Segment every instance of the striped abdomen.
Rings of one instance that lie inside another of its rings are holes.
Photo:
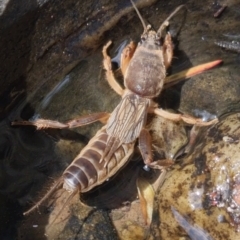
[[[134,148],[134,143],[122,144],[113,154],[106,167],[104,159],[100,164],[100,161],[106,147],[107,140],[109,135],[106,133],[105,126],[96,133],[96,134],[82,150],[79,155],[78,155],[64,172],[63,175],[64,183],[62,187],[71,192],[77,189],[81,192],[86,192],[90,190],[96,186],[101,184],[116,173],[116,172],[126,164],[133,152]]]

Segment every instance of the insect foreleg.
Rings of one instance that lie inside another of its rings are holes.
[[[123,89],[116,80],[113,73],[112,68],[112,66],[111,59],[107,53],[107,48],[111,45],[111,41],[109,41],[103,48],[102,52],[103,54],[103,64],[104,68],[106,71],[106,78],[109,84],[114,91],[121,96],[122,96],[124,91]]]
[[[164,43],[163,46],[163,51],[164,63],[166,70],[169,67],[172,61],[173,55],[173,48],[172,39],[170,33],[167,33],[165,37]]]
[[[124,77],[126,70],[133,55],[136,49],[136,45],[132,40],[123,50],[121,56],[121,70]]]

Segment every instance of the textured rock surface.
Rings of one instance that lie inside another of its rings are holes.
[[[88,113],[99,111],[112,111],[119,101],[119,97],[110,89],[104,78],[101,70],[102,62],[101,48],[110,38],[114,44],[111,56],[117,55],[113,52],[123,41],[130,38],[138,41],[143,29],[141,23],[128,0],[115,1],[103,0],[97,4],[87,1],[39,1],[1,1],[0,44],[1,48],[0,91],[1,102],[0,106],[1,128],[1,166],[2,176],[9,176],[3,181],[9,184],[1,185],[1,199],[4,215],[2,230],[4,237],[10,236],[15,226],[13,210],[25,207],[27,202],[36,196],[41,186],[41,197],[51,183],[44,183],[51,176],[60,175],[64,169],[99,128],[101,124],[97,124],[72,131],[49,131],[45,133],[36,133],[34,129],[20,128],[10,128],[10,121],[20,118],[43,117],[63,121]],[[164,91],[159,98],[161,107],[179,109],[183,112],[206,117],[210,114],[219,114],[233,111],[234,104],[239,101],[240,81],[239,57],[214,45],[214,41],[227,33],[230,37],[239,35],[238,21],[240,14],[238,2],[234,0],[228,1],[228,7],[218,19],[213,17],[214,12],[220,7],[211,1],[138,1],[139,7],[155,4],[140,10],[144,18],[157,29],[174,8],[183,3],[187,5],[188,11],[186,21],[179,34],[177,48],[170,73],[177,72],[190,66],[217,59],[224,59],[224,65]],[[166,228],[177,239],[183,235],[187,237],[185,231],[175,231],[178,223],[174,220],[170,204],[174,196],[178,198],[181,206],[193,184],[189,174],[195,173],[196,167],[190,164],[170,172],[166,182],[160,192],[160,205],[161,228],[163,236]],[[71,232],[71,236],[79,236],[82,225],[80,218],[85,213],[78,213],[82,207],[77,198],[66,210],[71,212],[74,225],[71,231],[71,223],[65,230]],[[227,223],[207,222],[202,225],[195,221],[198,215],[189,223],[198,225],[209,232],[214,239],[218,239],[216,234],[227,236],[220,232],[222,224],[229,227],[227,234],[234,236],[236,230]],[[23,228],[36,231],[32,221],[41,218],[37,211],[31,216],[24,218]],[[107,213],[100,212],[97,218],[101,222],[106,221],[114,239],[117,234],[108,220]],[[170,23],[170,31],[175,35],[183,16],[179,14]],[[98,200],[113,206],[114,199],[108,203],[109,194],[100,194],[92,205],[99,205]],[[39,239],[46,239],[44,227],[48,224],[48,214],[42,214],[43,219]],[[124,174],[121,179],[131,182],[133,187],[136,175],[134,166],[132,172]],[[173,204],[178,213],[185,218],[186,213],[192,214],[192,210],[189,206],[186,211]],[[179,181],[184,181],[181,196],[174,191],[175,183],[180,188]],[[26,231],[21,229],[19,239],[30,239]],[[171,216],[171,226],[161,211]],[[127,201],[128,193],[123,191],[122,195],[122,201]],[[217,214],[222,211],[215,206],[210,210]],[[162,205],[164,201],[168,201],[167,208]],[[214,230],[208,231],[207,223]],[[224,216],[230,221],[228,212]],[[64,234],[56,230],[55,235]],[[11,210],[5,212],[5,205]],[[115,192],[110,190],[110,197]],[[40,152],[36,153],[36,145]],[[60,203],[56,209],[62,208]],[[26,189],[25,186],[30,186],[30,190]],[[103,188],[102,193],[108,190]],[[196,211],[202,214],[203,210]],[[129,194],[129,199],[134,198]],[[14,180],[15,185],[10,184]],[[128,224],[130,230],[132,224]],[[142,233],[141,228],[138,233]]]

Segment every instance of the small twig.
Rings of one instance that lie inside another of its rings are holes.
[[[216,18],[218,18],[225,9],[226,9],[227,5],[225,4],[219,8],[214,14],[213,16]]]

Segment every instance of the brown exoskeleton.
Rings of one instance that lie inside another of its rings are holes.
[[[115,79],[111,66],[111,60],[106,51],[111,43],[110,41],[103,49],[104,63],[107,79],[110,85],[116,92],[122,96],[122,100],[112,113],[107,123],[106,131],[109,136],[108,143],[103,157],[106,164],[115,150],[124,143],[130,143],[139,138],[139,147],[144,161],[146,165],[156,166],[156,162],[152,163],[151,145],[150,140],[151,138],[149,133],[145,128],[147,113],[154,113],[165,118],[175,121],[182,120],[189,124],[195,124],[204,126],[216,123],[217,119],[207,122],[186,115],[170,113],[159,108],[153,99],[161,93],[166,76],[166,69],[170,66],[173,55],[173,47],[170,33],[167,33],[163,40],[163,33],[173,15],[181,9],[185,7],[184,5],[179,6],[163,23],[157,31],[152,30],[150,25],[146,26],[134,4],[133,5],[141,20],[144,28],[144,31],[141,37],[141,41],[136,48],[132,43],[129,44],[125,53],[122,57],[123,64],[122,71],[124,78],[124,83],[125,89],[122,89]]]
[[[154,113],[158,115],[174,121],[178,121],[182,120],[190,124],[196,124],[205,126],[217,122],[217,119],[207,122],[186,115],[170,113],[159,108],[153,99],[161,93],[166,75],[166,69],[171,63],[173,51],[171,36],[168,32],[163,42],[163,33],[167,25],[170,18],[178,11],[184,7],[183,5],[179,6],[163,23],[156,33],[150,26],[146,26],[133,2],[131,1],[141,20],[144,27],[144,31],[141,37],[141,41],[137,47],[131,42],[124,50],[121,57],[121,68],[124,78],[124,85],[126,89],[122,89],[115,79],[111,65],[111,60],[107,53],[107,49],[111,42],[108,43],[103,49],[103,64],[106,71],[107,80],[110,85],[118,94],[122,96],[122,100],[111,114],[105,113],[95,113],[88,116],[84,116],[65,123],[50,120],[40,119],[30,122],[26,121],[18,122],[13,122],[13,125],[35,125],[38,129],[45,128],[72,128],[85,125],[100,120],[104,120],[108,119],[107,124],[98,132],[64,172],[62,176],[48,193],[31,209],[26,213],[30,212],[37,207],[57,188],[62,185],[64,189],[71,193],[70,197],[74,195],[78,192],[85,192],[100,184],[115,174],[129,159],[134,147],[136,140],[139,139],[139,147],[145,164],[151,167],[162,168],[157,162],[152,162],[151,145],[151,138],[149,133],[145,126],[148,113]]]

